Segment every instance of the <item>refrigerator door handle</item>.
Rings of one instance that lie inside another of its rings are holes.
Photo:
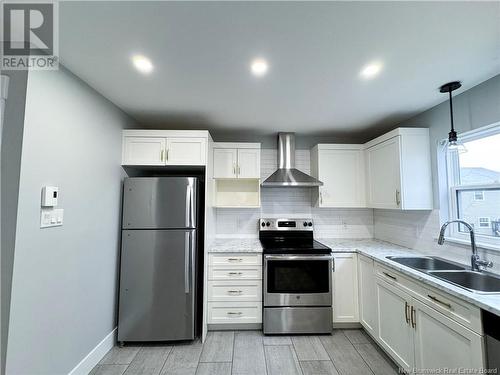
[[[190,291],[190,253],[191,243],[190,239],[191,233],[186,231],[185,236],[185,261],[184,274],[185,292],[187,295]]]
[[[189,181],[186,190],[186,227],[191,228],[195,226],[193,222],[194,214],[194,209],[193,200],[194,192],[193,188],[192,181]]]

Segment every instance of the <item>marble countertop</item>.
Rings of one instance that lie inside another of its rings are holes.
[[[421,282],[450,294],[458,298],[495,314],[500,315],[500,294],[492,295],[473,293],[427,274],[399,264],[386,258],[387,256],[396,255],[407,255],[423,256],[423,254],[414,250],[379,240],[369,239],[347,239],[319,238],[318,241],[330,247],[334,253],[339,252],[356,252],[369,257],[397,271]],[[253,252],[262,253],[263,249],[258,238],[217,238],[212,242],[208,248],[208,252]]]
[[[261,244],[258,238],[216,238],[208,247],[208,252],[253,252],[262,253],[263,249]]]
[[[356,252],[369,257],[401,273],[435,288],[443,291],[458,298],[500,316],[500,294],[481,294],[470,292],[464,289],[442,280],[424,273],[402,265],[386,258],[387,256],[396,255],[407,255],[424,256],[423,254],[414,250],[382,241],[369,239],[364,240],[334,239],[319,239],[317,240],[332,248],[332,252]]]

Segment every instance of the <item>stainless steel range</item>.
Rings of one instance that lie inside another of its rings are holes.
[[[313,224],[311,219],[261,219],[259,237],[263,247],[264,266],[263,305],[263,328],[264,334],[319,333],[330,333],[332,329],[332,281],[333,259],[331,249],[317,241],[313,237]]]

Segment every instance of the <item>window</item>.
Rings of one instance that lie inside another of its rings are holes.
[[[484,192],[482,191],[475,191],[474,194],[474,200],[477,201],[483,201],[484,199]]]
[[[486,217],[480,217],[478,218],[479,228],[490,228],[490,218]]]
[[[481,244],[500,248],[500,123],[486,128],[463,134],[460,138],[468,151],[464,153],[446,153],[448,178],[449,214],[450,219],[461,219],[472,225],[477,236],[476,241]],[[450,225],[450,238],[469,241],[469,231],[462,225]]]

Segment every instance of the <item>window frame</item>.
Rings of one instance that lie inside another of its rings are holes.
[[[482,190],[484,201],[484,195],[485,191],[493,189],[500,189],[500,184],[459,185],[460,174],[459,155],[456,153],[448,153],[445,146],[441,151],[446,153],[447,189],[448,220],[455,220],[459,219],[458,193],[462,191]],[[500,122],[498,122],[479,129],[466,132],[459,135],[459,139],[464,143],[494,135],[500,134]],[[487,236],[476,233],[477,246],[496,250],[500,250],[500,237]],[[459,225],[449,225],[449,231],[448,240],[460,243],[470,243],[470,237],[469,233],[459,231]],[[446,144],[446,139],[441,142],[441,145]],[[489,221],[491,229],[491,217]],[[478,228],[479,226],[479,216],[478,218]]]

